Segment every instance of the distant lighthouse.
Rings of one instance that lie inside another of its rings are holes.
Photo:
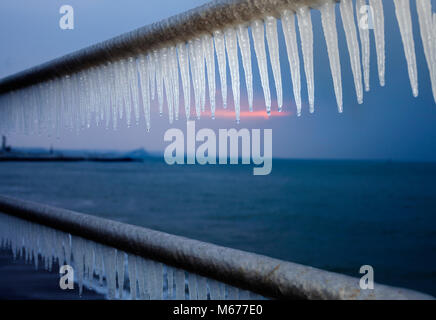
[[[11,148],[7,146],[7,141],[6,136],[3,135],[2,138],[2,145],[1,152],[7,152],[11,151]]]

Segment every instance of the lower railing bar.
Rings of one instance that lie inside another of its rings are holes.
[[[362,290],[359,285],[359,279],[302,265],[271,258],[261,255],[246,252],[169,234],[94,216],[0,195],[0,212],[41,224],[82,237],[119,249],[196,273],[237,287],[255,292],[268,297],[283,299],[434,299],[431,296],[411,290],[376,284],[373,290]]]

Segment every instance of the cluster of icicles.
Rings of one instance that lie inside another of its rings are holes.
[[[278,109],[282,109],[283,99],[277,24],[276,18],[268,16],[263,19],[198,36],[187,42],[154,50],[138,56],[106,64],[0,96],[0,130],[25,132],[56,131],[63,127],[78,129],[89,127],[93,122],[117,129],[119,120],[124,118],[128,126],[139,122],[143,113],[147,130],[150,130],[151,101],[157,98],[159,113],[163,113],[165,98],[170,122],[179,118],[180,101],[183,96],[186,118],[191,116],[191,84],[194,92],[195,113],[198,119],[206,108],[206,93],[208,89],[210,112],[214,118],[216,103],[215,57],[217,61],[223,108],[227,107],[227,62],[229,66],[236,121],[240,121],[240,81],[238,47],[241,54],[247,92],[249,110],[253,111],[253,95],[252,48],[249,33],[251,31],[264,97],[267,114],[271,112],[271,97],[267,61],[269,56],[275,84]],[[358,103],[363,103],[363,90],[369,91],[370,49],[370,29],[374,31],[380,85],[385,85],[385,44],[383,0],[356,0],[356,11],[352,0],[342,0],[339,4],[342,21],[347,43]],[[314,112],[315,95],[313,51],[313,33],[310,7],[300,7],[296,13],[286,10],[281,11],[281,20],[291,72],[294,98],[298,116],[302,113],[300,67],[300,55],[297,43],[296,16],[301,41],[304,70],[306,76],[310,113]],[[339,113],[343,111],[341,68],[335,12],[336,1],[325,0],[320,7],[322,22]],[[431,0],[417,0],[416,3],[423,46],[432,84],[433,93],[436,101],[436,14],[432,13]],[[418,96],[418,78],[410,4],[410,0],[394,0],[397,19],[402,38],[413,95]],[[356,26],[356,19],[361,20],[362,9],[370,8],[369,13],[373,27]]]
[[[11,216],[0,213],[0,248],[11,250],[14,258],[24,258],[27,263],[34,263],[36,270],[42,262],[44,270],[58,272],[58,270],[52,270],[54,266],[69,265],[74,268],[74,280],[79,287],[79,293],[81,294],[84,286],[106,296],[109,299],[150,299],[155,300],[166,299],[188,300],[263,299],[263,297],[251,292],[233,287],[223,283],[151,260],[134,255],[100,244],[47,227]]]

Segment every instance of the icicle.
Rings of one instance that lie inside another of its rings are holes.
[[[362,64],[364,75],[365,91],[370,91],[370,49],[369,30],[368,26],[360,25],[367,20],[362,20],[363,18],[359,14],[367,14],[366,11],[367,5],[366,0],[356,0],[356,10],[358,14],[358,26],[359,33],[361,45],[362,57]]]
[[[94,248],[95,246],[93,242],[87,241],[83,244],[85,244],[85,275],[90,281],[93,277],[94,265]]]
[[[123,251],[117,250],[117,254],[116,269],[118,282],[119,298],[122,299],[123,297],[124,284],[125,266],[125,254]]]
[[[301,7],[297,9],[298,25],[302,44],[302,48],[304,65],[307,82],[308,97],[309,97],[310,112],[313,113],[314,111],[314,78],[313,55],[313,30],[310,9],[307,7]]]
[[[106,116],[106,127],[108,130],[111,117],[110,115],[112,111],[112,122],[114,130],[117,130],[118,120],[121,116],[123,108],[122,98],[120,92],[118,88],[119,86],[117,79],[114,72],[115,68],[111,63],[107,69],[107,74],[108,72],[107,78],[111,79],[112,90],[111,95],[111,105],[107,105]]]
[[[136,290],[137,292],[136,285],[136,281],[137,283],[136,276],[136,257],[133,255],[129,254],[128,257],[128,271],[130,287],[130,295],[132,300],[136,300]]]
[[[189,273],[188,285],[189,291],[189,300],[196,300],[198,299],[197,286],[197,276],[193,273]]]
[[[277,98],[279,112],[281,112],[283,103],[282,83],[281,74],[279,55],[279,50],[277,30],[277,23],[275,18],[271,16],[267,16],[265,19],[266,35],[268,45],[270,60],[273,72],[275,82]]]
[[[116,250],[113,248],[108,247],[104,246],[103,249],[104,267],[106,278],[108,290],[108,298],[111,299],[115,299],[116,293]]]
[[[377,58],[378,69],[380,85],[385,87],[385,45],[384,22],[384,13],[382,0],[369,0],[370,5],[373,9],[374,19],[374,33],[376,46]]]
[[[146,272],[149,270],[146,270],[146,264],[145,260],[138,256],[136,256],[136,266],[137,278],[139,294],[139,298],[142,300],[148,299],[150,298],[146,287],[147,283],[146,276]]]
[[[161,58],[160,52],[158,50],[154,50],[153,53],[153,59],[155,63],[156,83],[157,97],[158,95],[159,112],[162,117],[163,111],[163,73],[164,63]],[[152,90],[152,96],[154,91],[155,90]],[[153,84],[153,79],[152,81],[152,86]]]
[[[209,96],[210,104],[212,119],[215,119],[216,100],[215,68],[214,48],[214,44],[213,39],[209,34],[202,36],[203,51],[205,56],[207,71],[207,75],[209,91]]]
[[[199,81],[199,96],[200,100],[201,110],[203,113],[205,110],[205,104],[206,88],[205,65],[205,57],[202,42],[200,38],[195,38],[194,41],[194,48],[196,57],[198,77]]]
[[[294,96],[297,108],[297,116],[301,116],[301,91],[300,60],[298,50],[297,40],[295,26],[295,17],[293,13],[288,10],[284,10],[281,16],[283,32],[284,34],[289,62],[291,71],[292,80]]]
[[[155,299],[162,300],[163,298],[163,267],[162,263],[158,262],[154,262],[155,271],[156,287],[157,288],[156,295]]]
[[[176,300],[185,300],[185,273],[183,270],[179,269],[175,269],[174,276],[175,276],[176,292]]]
[[[433,45],[433,77],[432,86],[433,94],[435,102],[436,102],[436,13],[433,13],[433,33],[432,31],[433,37],[433,41],[432,39]]]
[[[155,300],[160,299],[159,294],[160,289],[160,285],[158,279],[157,269],[156,266],[156,262],[149,260],[145,260],[146,264],[146,268],[148,284],[148,287],[150,295],[150,299]]]
[[[104,120],[104,115],[106,108],[107,103],[108,105],[108,99],[110,102],[110,95],[108,92],[108,88],[110,84],[110,80],[102,81],[102,75],[104,66],[100,66],[95,68],[92,75],[92,80],[94,84],[94,87],[97,92],[94,98],[96,106],[95,109],[95,122],[96,126],[100,126]],[[65,96],[66,88],[63,86],[61,90],[63,91],[65,100]],[[70,113],[65,107],[64,112],[66,113]],[[68,121],[66,118],[64,121]],[[65,119],[65,113],[64,116]]]
[[[82,239],[78,237],[74,237],[73,242],[73,255],[75,268],[74,269],[78,279],[79,289],[79,295],[81,295],[83,290],[83,282],[84,260],[84,255]],[[43,235],[45,234],[44,232]]]
[[[172,92],[173,90],[173,101],[174,117],[177,121],[179,118],[179,70],[177,54],[176,47],[172,46],[171,46],[168,51],[169,58],[170,64],[171,78],[173,87]]]
[[[195,107],[197,119],[200,119],[201,112],[200,89],[200,81],[198,67],[199,63],[198,62],[198,57],[196,53],[195,47],[194,40],[190,40],[189,42],[188,40],[188,46],[190,62],[192,79],[193,83],[194,93]]]
[[[242,289],[238,289],[239,295],[239,300],[249,300],[250,298],[250,292],[246,290]]]
[[[150,65],[146,62],[150,60],[150,56],[147,57],[142,54],[139,58],[139,67],[140,81],[142,97],[144,113],[146,124],[146,128],[148,132],[150,129],[150,114],[151,110],[150,103],[150,96],[149,73],[149,67]]]
[[[237,295],[238,289],[232,286],[228,285],[226,285],[227,291],[227,299],[230,300],[235,300],[237,299]]]
[[[229,61],[229,65],[231,76],[232,88],[234,103],[237,124],[240,120],[240,87],[239,68],[239,64],[237,48],[237,39],[235,30],[232,28],[228,28],[224,31],[225,35],[226,48]]]
[[[433,37],[433,41],[432,39],[433,45],[433,70],[435,78],[436,76],[436,13],[433,13],[433,33],[432,31]],[[433,92],[435,93],[436,92],[436,88],[435,87],[436,83],[433,83]],[[434,94],[435,99],[436,101],[436,94]],[[436,82],[436,79],[435,80]]]
[[[224,33],[218,30],[213,33],[217,57],[220,79],[221,87],[222,99],[224,110],[227,106],[227,82],[226,75],[227,77],[226,64],[225,41],[224,37]]]
[[[207,279],[208,282],[210,294],[210,299],[213,300],[218,300],[222,299],[220,296],[219,283],[216,281],[212,279]]]
[[[336,24],[335,19],[335,3],[330,0],[324,4],[320,8],[322,19],[322,23],[327,46],[331,70],[336,98],[339,112],[343,112],[342,97],[342,91],[341,70],[338,44]]]
[[[129,127],[131,126],[132,112],[132,101],[129,82],[128,77],[127,63],[123,60],[121,60],[117,63],[118,65],[118,77],[119,75],[118,81],[120,81],[122,86],[124,103],[125,107],[126,114],[126,118],[127,126]]]
[[[354,80],[355,87],[358,103],[361,104],[363,103],[363,97],[362,76],[360,58],[360,51],[357,36],[356,28],[354,20],[354,13],[353,4],[352,0],[342,0],[340,3],[340,10],[347,43]]]
[[[238,25],[236,29],[237,29],[237,33],[239,46],[241,51],[242,60],[245,74],[245,79],[247,90],[249,109],[251,113],[253,110],[253,74],[252,70],[250,42],[248,28],[246,25]]]
[[[155,98],[156,84],[157,80],[156,73],[156,64],[159,62],[155,59],[157,59],[157,55],[154,54],[154,52],[152,53],[147,55],[147,63],[149,75],[150,85],[151,99],[154,100]]]
[[[167,292],[168,300],[172,300],[173,298],[173,294],[174,282],[173,278],[174,272],[172,267],[168,266],[166,267],[167,279]]]
[[[163,48],[159,51],[160,59],[160,60],[162,64],[162,70],[163,82],[164,82],[167,101],[168,110],[169,118],[169,124],[173,123],[173,111],[174,95],[173,88],[174,90],[171,73],[170,59],[168,54],[168,50],[167,48]]]
[[[127,62],[128,76],[129,85],[131,92],[133,102],[133,106],[135,118],[136,125],[140,124],[139,123],[139,119],[140,115],[139,110],[139,98],[138,75],[136,59],[132,57],[129,57]]]
[[[259,20],[254,20],[251,24],[254,46],[257,59],[258,66],[260,74],[261,82],[263,89],[266,108],[267,114],[270,115],[271,111],[271,100],[269,82],[268,71],[267,66],[265,45],[264,32],[264,26],[263,22]]]
[[[190,116],[190,92],[191,88],[190,84],[189,65],[189,54],[185,43],[179,43],[177,46],[180,69],[182,84],[184,95],[184,99],[185,111],[186,119],[189,120]]]
[[[198,296],[198,300],[207,300],[207,287],[206,278],[202,276],[198,275],[196,276],[197,280],[197,286]]]
[[[113,117],[114,117],[113,121],[118,121],[114,119],[121,119],[123,118],[124,108],[123,96],[122,92],[123,90],[122,85],[120,80],[119,82],[118,68],[116,63],[108,63],[114,84],[115,89],[114,93],[115,99],[116,99],[114,104],[113,105]],[[109,119],[108,117],[106,124],[107,128],[109,125]]]
[[[436,54],[434,51],[434,42],[436,42],[435,37],[436,37],[433,33],[434,28],[433,24],[432,9],[430,0],[421,0],[416,2],[420,27],[420,31],[424,49],[424,51],[431,79],[434,98],[436,103]]]
[[[408,66],[408,72],[413,94],[416,98],[418,95],[418,79],[416,59],[415,51],[415,47],[413,35],[413,31],[409,0],[394,0],[396,15],[399,26],[405,53],[406,58]]]
[[[63,243],[65,255],[65,258],[66,264],[70,265],[71,264],[72,248],[71,243],[71,239],[69,234],[64,234],[64,239]],[[39,241],[37,240],[34,242],[36,243]]]
[[[99,285],[102,286],[103,286],[104,265],[103,250],[102,245],[98,244],[97,244],[95,249],[95,271],[99,278]]]

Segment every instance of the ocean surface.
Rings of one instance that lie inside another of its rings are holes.
[[[167,166],[160,157],[140,163],[54,163],[8,162],[0,163],[0,194],[9,195],[167,232],[230,247],[258,253],[273,257],[358,277],[361,265],[373,265],[376,282],[419,290],[436,296],[436,163],[411,163],[336,161],[274,160],[272,173],[268,176],[252,176],[252,165],[220,166]],[[5,277],[19,267],[2,271],[8,262],[1,258],[0,277]],[[39,282],[44,271],[31,275]],[[44,286],[37,287],[44,292]]]

